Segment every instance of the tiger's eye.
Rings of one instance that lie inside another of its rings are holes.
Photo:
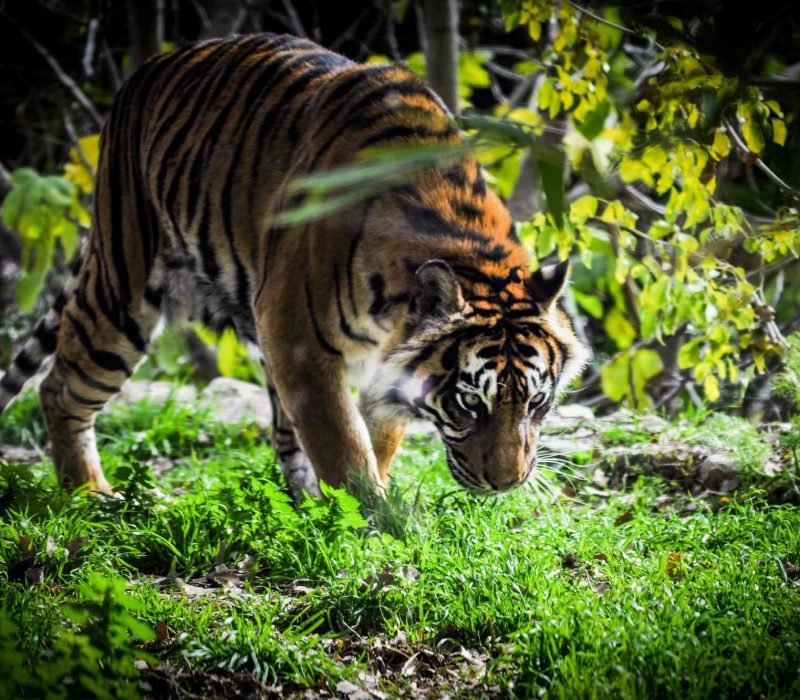
[[[546,395],[545,392],[539,392],[530,399],[529,405],[530,409],[535,409],[542,405],[546,399]]]
[[[467,393],[462,395],[462,401],[465,406],[469,408],[475,408],[480,405],[481,401],[480,397],[476,394],[471,393]]]

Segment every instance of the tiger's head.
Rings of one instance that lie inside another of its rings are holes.
[[[568,263],[544,266],[530,276],[515,267],[504,278],[459,268],[458,274],[469,281],[471,287],[466,295],[451,265],[441,260],[430,260],[416,270],[404,339],[389,352],[380,374],[366,398],[373,409],[401,420],[420,418],[433,421],[444,443],[450,471],[460,485],[476,493],[495,493],[521,486],[535,469],[539,429],[559,393],[579,373],[589,354],[575,336],[567,318],[555,303],[564,285]]]

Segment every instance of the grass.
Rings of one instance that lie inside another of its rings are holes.
[[[474,498],[455,489],[437,444],[426,437],[406,440],[386,502],[363,506],[342,491],[295,508],[285,496],[275,459],[256,428],[215,424],[212,415],[168,404],[165,408],[139,404],[104,415],[99,422],[100,448],[108,475],[126,494],[125,501],[62,495],[47,462],[30,467],[0,464],[0,697],[63,697],[160,695],[165,677],[188,680],[192,673],[228,673],[228,682],[259,681],[278,694],[335,688],[343,681],[391,696],[452,692],[462,697],[800,697],[800,514],[794,506],[770,506],[755,483],[729,497],[701,500],[666,497],[667,485],[655,478],[639,478],[631,490],[604,498],[579,493],[573,498],[524,489],[498,500]],[[40,445],[44,435],[34,398],[17,402],[0,423],[0,442]],[[154,497],[153,484],[168,495]]]

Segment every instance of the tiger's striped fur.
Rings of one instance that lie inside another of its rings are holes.
[[[109,490],[95,449],[94,416],[135,370],[160,319],[192,318],[218,330],[229,327],[262,350],[274,412],[273,443],[292,489],[316,490],[316,478],[340,486],[351,469],[364,470],[375,483],[384,483],[407,420],[417,417],[433,420],[443,437],[452,473],[463,486],[478,491],[501,491],[522,484],[534,466],[538,428],[559,390],[579,371],[586,355],[555,302],[567,273],[565,263],[532,274],[505,207],[488,188],[473,158],[422,173],[408,182],[322,219],[291,228],[274,225],[275,215],[295,205],[285,188],[294,178],[351,164],[363,148],[404,144],[453,144],[460,139],[441,100],[403,67],[356,64],[309,41],[268,34],[204,41],[148,61],[120,90],[102,135],[94,225],[74,278],[0,383],[1,410],[50,353],[56,360],[40,391],[57,471],[64,487],[92,483],[97,490]],[[355,403],[347,386],[361,388],[360,406]]]

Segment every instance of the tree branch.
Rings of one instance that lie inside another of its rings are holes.
[[[66,73],[58,62],[43,45],[38,42],[32,35],[9,16],[3,13],[6,20],[16,28],[18,32],[24,36],[44,59],[54,72],[59,80],[68,90],[94,123],[99,131],[103,125],[103,120],[91,101],[70,76]]]
[[[754,159],[753,164],[763,172],[771,182],[790,195],[793,199],[800,200],[800,193],[783,180],[766,165],[761,158],[752,153],[730,120],[726,118],[723,122],[731,136],[738,150],[744,155],[748,155],[750,159]]]
[[[291,0],[283,0],[282,3],[284,9],[290,21],[292,31],[298,36],[304,38],[308,36],[300,18]]]
[[[92,77],[94,74],[93,62],[95,53],[97,32],[100,24],[98,18],[94,18],[90,20],[88,27],[87,39],[82,60],[82,65],[84,73],[87,77]]]

